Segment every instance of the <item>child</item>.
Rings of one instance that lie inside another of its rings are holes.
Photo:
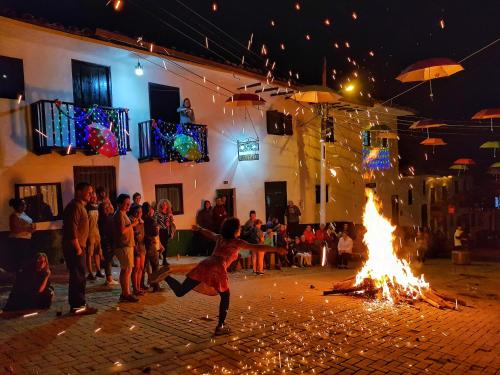
[[[146,252],[145,241],[144,222],[142,219],[142,207],[139,205],[134,205],[130,208],[129,215],[132,222],[135,218],[139,223],[133,228],[135,246],[134,249],[134,266],[131,274],[134,293],[137,296],[144,295],[145,291],[141,288],[141,284],[142,276],[144,271],[144,267]]]
[[[50,284],[50,278],[51,272],[46,254],[42,253],[38,253],[36,257],[36,262],[18,272],[16,277],[16,281],[10,295],[4,310],[9,311],[32,309],[46,309],[50,308],[54,294],[54,290]]]
[[[215,330],[215,335],[222,335],[230,333],[230,329],[224,325],[229,305],[229,300],[230,296],[227,269],[231,263],[237,260],[240,249],[247,249],[253,252],[274,252],[285,253],[286,249],[279,249],[263,245],[259,245],[251,244],[238,238],[240,234],[240,221],[236,218],[229,218],[224,221],[221,228],[221,234],[219,235],[198,226],[193,226],[193,230],[199,232],[216,243],[213,255],[204,260],[188,273],[186,279],[181,283],[169,275],[171,272],[167,266],[152,274],[152,282],[158,282],[166,277],[165,281],[178,297],[184,296],[185,294],[194,289],[198,292],[209,295],[220,295],[219,316],[218,323]]]
[[[263,269],[264,267],[264,252],[260,252],[252,252],[252,258],[253,270],[254,274],[260,276],[264,275]],[[251,237],[251,242],[257,244],[264,244],[264,234],[261,229],[262,225],[262,221],[258,218],[254,223],[254,228],[250,231],[252,232]]]

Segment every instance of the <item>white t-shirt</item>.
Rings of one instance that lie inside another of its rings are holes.
[[[349,237],[348,236],[345,240],[342,236],[339,240],[338,245],[338,249],[339,253],[347,253],[352,254],[353,244],[353,240]]]
[[[462,236],[463,232],[462,230],[458,229],[457,229],[454,234],[454,246],[457,247],[462,246],[462,242],[460,237]]]

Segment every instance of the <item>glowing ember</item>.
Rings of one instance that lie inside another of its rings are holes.
[[[382,298],[394,303],[399,297],[404,298],[416,299],[422,296],[422,289],[429,289],[429,284],[424,280],[423,275],[419,277],[414,276],[409,265],[405,260],[401,260],[396,256],[393,245],[394,237],[393,233],[396,228],[384,217],[380,213],[372,190],[367,190],[367,201],[363,217],[363,224],[366,228],[366,232],[363,239],[368,248],[368,259],[356,276],[356,280],[355,285],[362,285],[368,279],[373,283],[375,288],[382,290]]]

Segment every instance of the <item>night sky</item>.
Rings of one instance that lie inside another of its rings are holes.
[[[247,67],[265,72],[265,58],[276,62],[276,75],[285,79],[291,70],[296,84],[321,83],[322,58],[327,57],[328,85],[336,89],[357,71],[358,86],[365,95],[369,93],[377,100],[385,101],[412,86],[395,80],[400,71],[416,61],[433,57],[447,57],[457,61],[500,38],[500,0],[463,1],[340,0],[306,0],[297,2],[289,0],[216,0],[217,10],[213,11],[213,0],[123,0],[120,12],[113,11],[114,0],[106,6],[107,0],[57,1],[39,0],[21,1],[1,0],[0,8],[14,10],[18,16],[28,13],[51,22],[91,29],[98,27],[134,37],[142,36],[148,42],[239,65],[242,54],[246,52],[245,63]],[[479,163],[476,171],[480,172],[500,158],[493,159],[491,150],[479,150],[479,145],[488,140],[500,140],[500,120],[496,120],[497,129],[492,133],[487,127],[478,127],[469,118],[483,108],[500,107],[500,41],[494,45],[470,58],[462,64],[465,70],[450,77],[433,81],[434,101],[429,99],[429,85],[425,84],[395,100],[393,104],[413,108],[418,116],[444,120],[454,126],[433,131],[434,136],[443,138],[449,145],[439,149],[435,153],[417,144],[426,137],[421,133],[407,133],[408,122],[402,122],[400,149],[403,157],[402,166],[415,165],[418,172],[448,171],[448,166],[458,157],[471,157]],[[247,42],[253,32],[252,54],[246,51]],[[260,54],[263,43],[268,51],[267,57]],[[205,47],[205,36],[209,38],[209,51]],[[348,58],[356,60],[358,67],[348,62]],[[423,156],[427,150],[429,161]],[[332,78],[334,68],[336,80]]]

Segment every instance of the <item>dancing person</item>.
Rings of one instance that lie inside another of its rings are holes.
[[[220,299],[218,323],[215,330],[215,335],[221,335],[228,334],[232,331],[228,327],[224,325],[229,306],[230,296],[227,268],[230,264],[236,260],[241,249],[248,249],[253,252],[275,252],[284,253],[285,249],[279,249],[263,245],[254,245],[238,238],[240,234],[240,221],[236,218],[229,218],[223,223],[220,235],[213,233],[213,232],[197,226],[193,226],[193,230],[199,231],[216,243],[215,249],[213,255],[200,262],[195,268],[188,273],[186,279],[181,283],[169,275],[171,272],[169,268],[165,267],[153,275],[153,281],[158,282],[164,279],[174,292],[176,296],[180,297],[192,290],[205,294],[213,296],[219,294]]]
[[[159,238],[159,226],[154,217],[154,208],[146,201],[142,206],[144,226],[144,242],[146,250],[145,267],[148,271],[148,280],[149,286],[153,288],[153,292],[157,292],[161,290],[159,284],[150,282],[152,272],[156,272],[159,267],[159,253],[161,250],[161,246]],[[145,282],[144,271],[141,283],[141,288],[148,289],[148,288]]]
[[[130,196],[127,194],[120,194],[117,198],[117,204],[118,208],[113,217],[114,249],[115,254],[119,261],[120,265],[120,283],[122,292],[119,298],[119,302],[137,302],[140,300],[130,293],[130,282],[132,270],[134,263],[134,249],[135,245],[134,236],[134,229],[139,223],[136,217],[132,217],[132,221],[127,215],[129,209],[131,204]]]
[[[261,251],[252,251],[252,255],[253,273],[256,275],[260,276],[264,275],[264,258],[265,252]],[[253,228],[247,242],[254,244],[264,244],[264,234],[261,229],[262,225],[262,221],[260,219],[256,219]]]
[[[143,214],[142,211],[142,206],[134,204],[130,209],[128,214],[132,222],[136,219],[137,223],[133,230],[135,247],[134,245],[134,264],[131,276],[132,276],[132,283],[135,295],[139,296],[144,295],[145,291],[141,284],[144,270],[146,252],[145,241],[145,233],[144,222],[142,219]]]
[[[142,197],[140,193],[137,192],[133,194],[132,199],[133,202],[132,205],[140,206],[141,204]]]
[[[184,124],[195,123],[195,116],[194,111],[191,106],[191,103],[189,98],[185,98],[182,105],[181,106],[177,108],[177,111],[180,115],[180,124]]]
[[[4,308],[4,311],[10,311],[30,309],[46,309],[50,308],[54,294],[54,290],[50,283],[50,278],[51,272],[48,260],[47,255],[43,253],[38,253],[33,261],[19,272],[12,290],[9,296],[7,303]]]
[[[160,242],[163,248],[162,254],[163,258],[163,266],[168,265],[167,257],[168,243],[174,236],[175,230],[174,217],[172,213],[172,207],[170,201],[165,199],[159,201],[156,216],[156,220],[159,226],[159,234]]]
[[[89,233],[86,251],[86,262],[88,274],[87,279],[91,281],[96,280],[97,277],[102,278],[105,276],[101,273],[101,260],[103,256],[100,234],[98,225],[99,215],[97,199],[98,199],[96,194],[92,193],[90,202],[87,205],[87,212],[89,219]],[[93,274],[93,262],[95,262],[96,268],[96,275]]]
[[[344,231],[338,243],[338,249],[339,257],[338,268],[342,268],[347,269],[348,267],[348,261],[350,256],[351,256],[353,248],[353,241],[349,236],[347,231]]]
[[[13,211],[9,218],[9,227],[10,231],[9,236],[10,247],[12,252],[13,266],[13,270],[17,272],[34,256],[32,242],[32,234],[36,229],[36,224],[34,224],[32,219],[25,213],[26,209],[26,202],[22,199],[14,198],[9,201],[9,206],[13,208],[14,212]]]
[[[89,232],[89,221],[86,206],[90,200],[93,190],[91,185],[82,181],[75,186],[75,194],[74,198],[65,208],[63,212],[62,245],[65,260],[69,273],[68,298],[72,314],[81,315],[95,314],[98,310],[87,305],[85,297],[86,280],[85,275],[85,246],[86,248]]]
[[[213,217],[213,221],[214,231],[215,233],[219,233],[223,222],[227,217],[227,212],[225,207],[221,198],[216,198],[215,202],[216,204],[212,211]]]
[[[114,208],[109,200],[104,200],[99,206],[99,210],[98,224],[101,241],[102,257],[102,265],[105,271],[106,280],[104,284],[106,286],[111,286],[119,284],[112,278],[112,266],[114,254],[113,251],[113,222]]]

